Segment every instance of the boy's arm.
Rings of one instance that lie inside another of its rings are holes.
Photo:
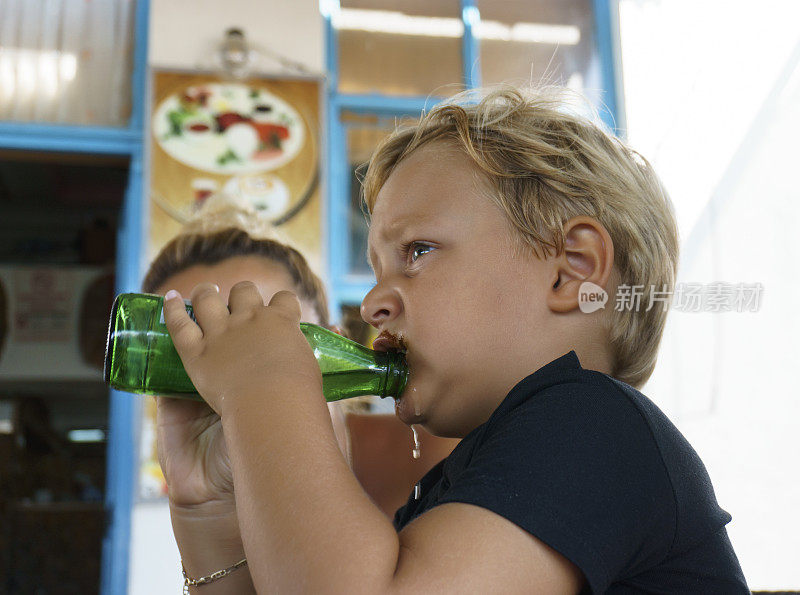
[[[394,593],[507,593],[546,594],[579,593],[585,581],[582,572],[564,557],[535,537],[501,516],[481,507],[459,503],[447,503],[431,509],[407,526],[400,534],[401,554],[392,584]]]
[[[284,396],[271,402],[269,410],[256,415],[253,408],[231,408],[223,419],[233,466],[241,530],[256,590],[266,592],[426,593],[470,591],[474,592],[577,593],[584,579],[580,571],[554,550],[501,516],[480,507],[457,503],[444,504],[427,512],[397,534],[391,524],[364,492],[337,448],[327,410],[321,400],[309,396],[299,382],[275,392]]]

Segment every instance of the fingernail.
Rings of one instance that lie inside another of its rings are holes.
[[[218,285],[214,284],[215,289],[218,294],[220,291],[220,287]]]
[[[180,299],[181,297],[180,293],[178,291],[174,290],[169,290],[165,295],[164,297],[165,301],[166,301],[177,298]]]

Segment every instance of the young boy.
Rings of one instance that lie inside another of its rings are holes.
[[[173,291],[166,295],[167,323],[187,369],[203,397],[220,414],[233,469],[236,509],[244,553],[217,543],[234,544],[235,528],[206,525],[204,564],[183,560],[201,574],[227,568],[246,554],[254,586],[262,592],[430,593],[437,592],[514,593],[749,592],[724,528],[731,517],[718,506],[703,463],[669,420],[638,391],[653,369],[667,311],[657,298],[673,287],[677,257],[677,233],[668,198],[647,161],[595,125],[565,109],[562,96],[552,89],[528,94],[502,88],[480,102],[437,106],[413,129],[397,132],[377,149],[365,178],[365,200],[371,215],[369,253],[377,283],[362,303],[362,316],[380,331],[375,349],[406,348],[411,378],[395,409],[401,421],[420,425],[437,435],[464,438],[451,455],[426,475],[390,525],[360,488],[336,446],[314,357],[298,328],[299,306],[291,292],[277,293],[266,308],[252,284],[234,286],[227,307],[212,285],[199,285],[192,294],[198,325],[191,321]],[[645,286],[640,307],[582,312],[580,295],[596,285],[612,297],[620,284]],[[204,517],[201,506],[177,523],[189,526]],[[223,577],[213,587],[227,593]]]

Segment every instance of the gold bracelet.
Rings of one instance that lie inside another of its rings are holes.
[[[198,586],[210,583],[220,579],[230,574],[239,568],[247,564],[247,559],[244,558],[230,567],[216,571],[206,576],[198,578],[197,579],[188,577],[185,567],[182,562],[182,573],[184,578],[183,595],[189,595],[189,586]]]

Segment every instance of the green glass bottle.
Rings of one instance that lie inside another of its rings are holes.
[[[163,298],[157,295],[129,293],[118,295],[112,308],[109,326],[104,374],[106,380],[114,389],[143,394],[201,399],[186,372],[170,338],[163,318]],[[404,357],[400,352],[375,352],[329,330],[313,324],[300,323],[301,330],[312,347],[323,376],[323,393],[327,401],[334,401],[362,395],[399,396],[405,387],[408,373]],[[193,316],[191,305],[187,303],[187,311]]]

